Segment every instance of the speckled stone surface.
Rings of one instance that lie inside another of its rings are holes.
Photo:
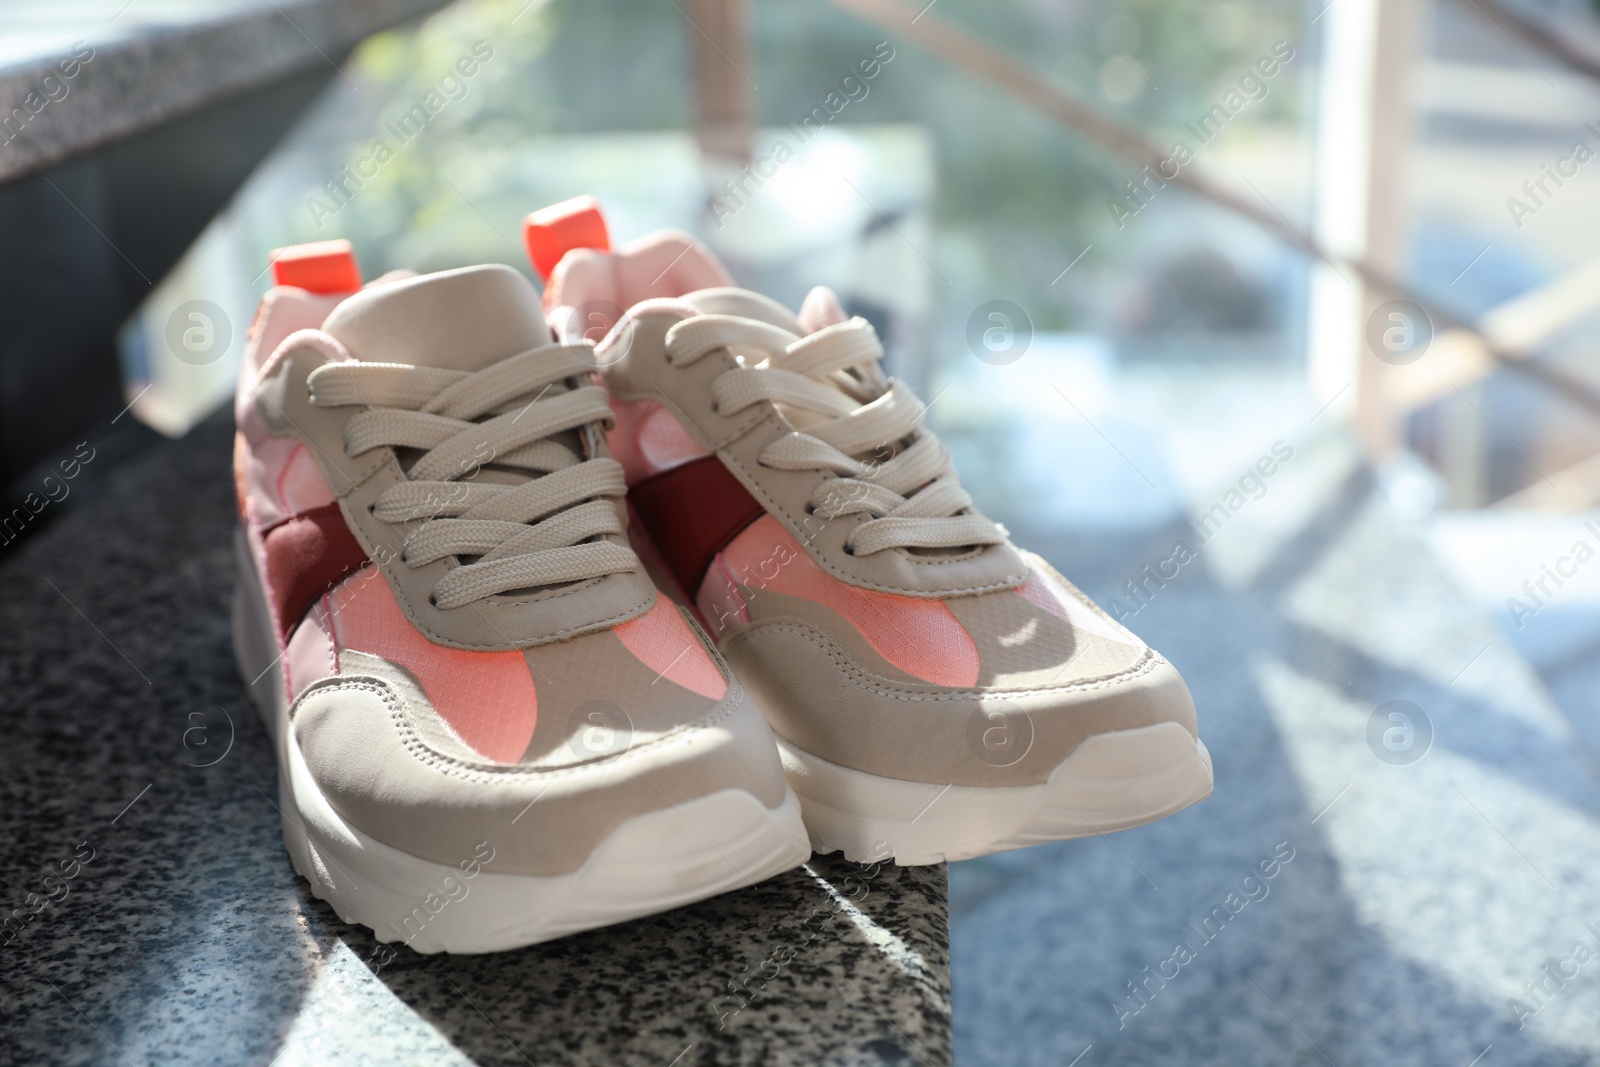
[[[965,1065],[1421,1065],[1570,1065],[1600,1063],[1600,796],[1593,758],[1504,634],[1450,580],[1423,540],[1392,514],[1347,440],[1338,434],[1301,441],[1260,500],[1249,500],[1128,623],[1173,660],[1191,685],[1215,764],[1215,795],[1167,821],[1102,840],[1061,843],[951,866],[952,948],[957,1061]],[[1106,603],[1147,565],[1170,557],[1179,528],[1143,540],[1034,543],[1092,594]],[[1396,699],[1412,703],[1409,750],[1405,724],[1378,708]]]
[[[945,868],[859,868],[829,856],[758,886],[657,917],[514,952],[479,957],[422,956],[378,944],[366,929],[342,924],[291,871],[272,804],[276,768],[263,729],[247,706],[228,645],[231,419],[219,414],[182,441],[159,446],[135,459],[40,534],[0,556],[0,917],[19,912],[0,948],[0,1063],[263,1064],[942,1064],[950,1062]]]
[[[63,3],[12,5],[0,17],[0,115],[20,108],[29,121],[0,138],[0,180],[14,177],[116,138],[125,137],[310,66],[337,61],[364,36],[442,6],[444,0],[98,0],[68,0]]]

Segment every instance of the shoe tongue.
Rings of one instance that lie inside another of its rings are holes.
[[[836,293],[826,286],[815,286],[807,295],[803,302],[798,315],[798,321],[808,334],[845,321],[847,317]]]
[[[705,314],[733,315],[757,320],[801,336],[807,333],[793,313],[772,299],[757,293],[732,287],[720,287],[698,290],[680,298]]]
[[[703,313],[731,315],[754,319],[790,332],[798,337],[802,337],[845,318],[836,296],[824,287],[818,287],[809,294],[799,317],[772,299],[751,291],[726,287],[700,290],[680,298]],[[804,430],[829,420],[833,417],[779,403],[778,408],[796,429]],[[866,379],[865,388],[872,389],[885,387],[887,383],[881,380],[881,372],[869,370],[862,373],[878,376]],[[836,377],[820,379],[848,396],[845,386]],[[863,402],[861,395],[851,395],[851,399],[859,403]]]
[[[367,287],[339,304],[323,324],[323,329],[345,345],[357,360],[433,367],[473,372],[520,352],[552,342],[534,287],[520,274],[504,265],[485,265],[414,277]]]

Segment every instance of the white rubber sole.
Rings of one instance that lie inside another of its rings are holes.
[[[312,777],[294,737],[277,658],[277,644],[242,534],[236,545],[238,577],[232,609],[235,659],[275,744],[278,760],[278,800],[285,844],[294,868],[344,921],[368,926],[381,942],[403,941],[419,952],[483,953],[520,947],[664,911],[761,881],[801,864],[812,855],[798,799],[791,789],[780,806],[771,810],[744,790],[728,789],[624,821],[598,845],[577,871],[546,877],[496,872],[465,851],[459,867],[422,859],[372,839],[345,821],[331,806]]]
[[[1057,840],[1091,836],[1134,827],[1165,817],[1208,797],[1213,787],[1211,758],[1204,745],[1178,723],[1162,724],[1091,736],[1063,761],[1043,784],[1015,787],[942,786],[883,777],[835,765],[778,739],[780,752],[790,784],[799,796],[814,851],[821,853],[840,851],[852,862],[893,861],[906,866],[965,859]]]

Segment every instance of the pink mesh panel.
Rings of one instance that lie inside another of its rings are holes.
[[[652,473],[637,448],[638,427],[648,413],[660,406],[658,402],[649,400],[623,401],[613,396],[611,402],[615,425],[607,433],[608,448],[613,458],[623,466],[626,483],[631,486],[647,477]]]
[[[302,513],[334,502],[334,498],[312,453],[302,444],[297,442],[277,478],[278,495],[286,514]]]
[[[337,655],[328,612],[328,597],[323,597],[309,611],[289,639],[283,656],[282,665],[288,699],[292,700],[313,683],[323,678],[337,676],[339,672]]]
[[[278,522],[292,514],[283,508],[280,493],[281,475],[296,451],[304,447],[298,440],[288,437],[267,437],[253,444],[246,441],[237,444],[236,464],[243,479],[243,512],[248,522],[261,529]]]
[[[607,435],[608,444],[614,457],[623,465],[627,481],[630,486],[650,476],[678,466],[708,454],[681,425],[675,414],[655,400],[620,401],[613,398],[612,405],[616,426]]]
[[[713,560],[697,594],[696,606],[713,639],[719,641],[733,625],[751,622],[745,601],[739,593],[735,581],[729,572],[724,555],[719,553]]]
[[[1064,621],[1071,622],[1067,608],[1057,596],[1048,580],[1042,572],[1035,570],[1030,573],[1028,581],[1016,591],[1035,606]]]
[[[726,695],[726,682],[721,672],[682,618],[678,611],[665,596],[658,595],[652,608],[643,615],[616,626],[614,632],[632,655],[652,671],[686,689],[713,700],[720,700]]]
[[[1027,582],[1015,591],[1034,605],[1065,621],[1073,627],[1121,644],[1138,646],[1139,642],[1120,625],[1107,619],[1058,584],[1048,572],[1038,568],[1032,568]]]
[[[778,520],[768,515],[757,520],[731,543],[723,556],[738,581],[751,590],[750,602],[758,605],[762,588],[808,599],[832,609],[848,620],[880,655],[900,669],[924,681],[943,686],[968,687],[975,685],[979,676],[979,654],[970,635],[942,601],[921,599],[862,589],[834,579],[819,567]]]
[[[406,667],[418,678],[436,713],[465,744],[493,761],[513,764],[521,759],[534,732],[537,716],[537,700],[534,682],[522,651],[474,652],[436,645],[417,631],[405,617],[382,575],[370,563],[335,588],[328,596],[338,647],[378,656]]]
[[[670,469],[709,454],[708,450],[695,441],[682,425],[674,412],[657,404],[642,420],[637,431],[638,451],[652,474]]]

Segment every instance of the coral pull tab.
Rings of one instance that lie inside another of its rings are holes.
[[[361,274],[350,241],[343,239],[294,245],[273,251],[272,264],[274,284],[299,288],[316,293],[332,293],[353,292],[361,288]]]
[[[530,213],[524,220],[524,238],[530,262],[542,280],[547,280],[563,256],[574,248],[591,248],[609,252],[611,245],[607,227],[598,202],[593,196],[583,195]]]

